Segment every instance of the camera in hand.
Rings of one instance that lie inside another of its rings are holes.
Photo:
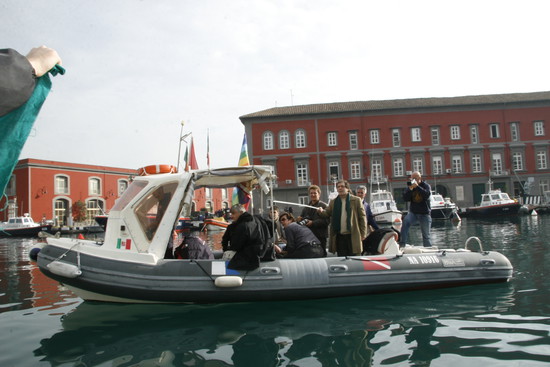
[[[305,218],[296,223],[303,226],[307,225],[307,223],[311,220],[307,218]]]
[[[407,181],[407,186],[410,186],[414,184],[417,184],[417,182],[414,178],[412,181]]]

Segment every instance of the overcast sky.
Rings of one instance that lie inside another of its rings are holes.
[[[210,154],[212,168],[237,164],[244,130],[238,116],[277,106],[338,102],[544,91],[550,90],[549,1],[440,1],[348,1],[178,0],[65,0],[1,0],[0,5],[0,48],[11,47],[25,54],[33,47],[43,44],[56,49],[62,57],[67,74],[53,78],[54,85],[20,157],[131,168],[158,163],[176,164],[181,120],[185,121],[185,131],[194,133],[199,168],[206,168],[206,135],[210,130]]]

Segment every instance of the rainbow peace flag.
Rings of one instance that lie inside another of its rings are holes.
[[[238,185],[233,191],[232,200],[232,205],[239,204],[244,206],[247,210],[250,203],[251,196],[250,195],[251,188],[247,187],[247,183],[243,182]],[[244,136],[240,156],[238,166],[246,166],[250,165],[248,154],[247,145],[246,132]]]

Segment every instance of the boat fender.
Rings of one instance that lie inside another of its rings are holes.
[[[75,265],[62,262],[56,260],[48,264],[47,267],[51,273],[58,275],[68,278],[75,278],[83,274],[79,267]]]
[[[242,278],[237,276],[221,276],[217,278],[216,278],[214,284],[218,287],[223,288],[227,288],[238,287],[242,286],[243,282]]]
[[[38,253],[42,250],[39,248],[32,248],[29,252],[29,257],[31,260],[36,262],[37,261]]]

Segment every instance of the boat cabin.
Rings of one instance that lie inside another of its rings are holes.
[[[480,205],[481,206],[487,206],[504,204],[513,203],[516,201],[512,199],[511,199],[507,193],[500,192],[500,188],[496,190],[492,190],[487,193],[483,194],[482,195],[482,199]]]

